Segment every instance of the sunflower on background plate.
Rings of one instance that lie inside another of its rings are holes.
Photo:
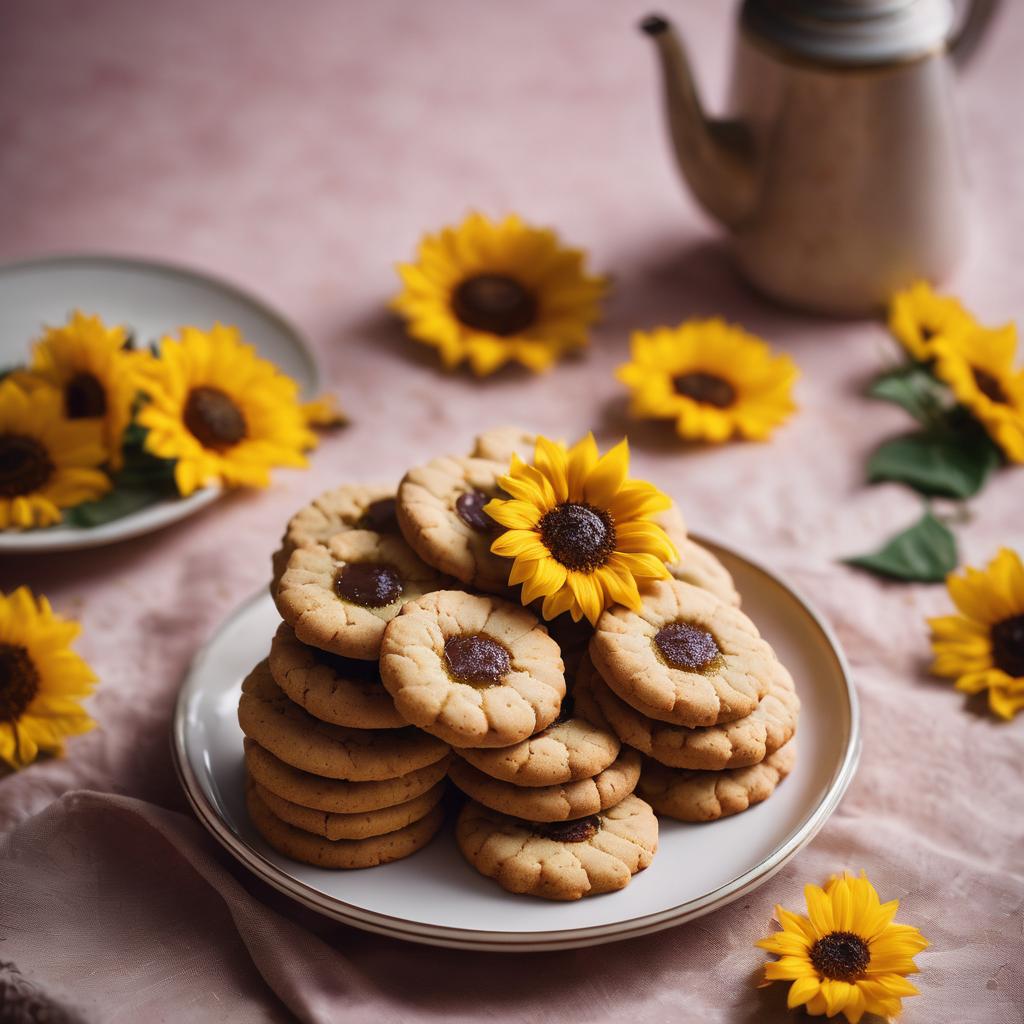
[[[92,691],[96,677],[83,659],[69,648],[80,630],[80,624],[55,615],[45,597],[35,598],[27,587],[20,587],[9,595],[0,594],[0,759],[16,770],[27,766],[41,753],[61,754],[65,737],[85,733],[95,724],[78,702]]]
[[[684,439],[722,442],[734,436],[763,441],[796,410],[791,391],[800,371],[787,355],[774,355],[767,343],[742,329],[718,318],[686,321],[675,328],[661,327],[649,332],[635,331],[631,340],[631,362],[621,366],[616,374],[631,392],[630,413],[640,419],[674,419],[677,433]]]
[[[652,514],[671,508],[672,500],[648,482],[628,479],[629,449],[625,439],[601,457],[592,433],[571,448],[539,436],[532,466],[513,454],[510,473],[498,482],[511,499],[493,499],[484,507],[488,515],[506,529],[491,546],[493,553],[514,559],[508,584],[522,584],[521,600],[524,606],[543,597],[542,614],[548,621],[568,611],[576,623],[584,616],[594,625],[606,607],[617,602],[635,610],[640,604],[637,581],[668,578],[666,563],[677,560],[678,554],[662,527],[649,519]]]
[[[535,371],[547,370],[563,354],[586,347],[589,327],[599,316],[599,301],[606,291],[605,279],[586,275],[584,251],[562,247],[554,230],[531,227],[514,214],[497,223],[478,213],[472,213],[459,225],[422,238],[415,263],[399,264],[398,269],[404,288],[391,304],[406,320],[409,333],[415,339],[438,350],[445,368],[453,369],[467,360],[476,375],[488,375],[513,360]]]
[[[174,475],[179,493],[185,497],[204,485],[217,482],[230,486],[268,486],[271,466],[306,466],[305,451],[317,445],[298,397],[298,385],[242,341],[237,329],[217,324],[208,332],[185,326],[179,339],[167,337],[160,342],[159,356],[146,363],[139,385],[145,400],[136,420],[146,431],[145,450],[160,459],[175,460]]]

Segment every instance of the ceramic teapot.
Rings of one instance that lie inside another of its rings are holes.
[[[660,59],[672,141],[681,173],[703,208],[728,229],[738,267],[757,289],[786,304],[829,314],[858,315],[883,305],[894,290],[917,278],[942,280],[964,252],[967,227],[964,162],[953,106],[954,72],[966,61],[986,27],[999,0],[973,0],[955,33],[951,0],[748,0],[742,5],[732,77],[729,119],[710,120],[703,111],[680,37],[664,17],[648,16],[640,26],[655,42]]]

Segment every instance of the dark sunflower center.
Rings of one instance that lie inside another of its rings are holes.
[[[191,390],[184,409],[184,424],[205,448],[221,451],[231,447],[245,438],[247,434],[247,424],[240,409],[229,396],[217,388],[202,386]]]
[[[563,503],[548,511],[540,520],[538,525],[542,541],[553,557],[567,568],[575,571],[592,572],[601,567],[615,550],[616,534],[613,520],[608,512],[586,503]]]
[[[379,533],[392,534],[397,534],[399,530],[396,513],[396,499],[392,498],[377,499],[368,505],[357,524],[359,528],[371,530]]]
[[[600,829],[601,823],[598,815],[592,815],[587,817],[565,821],[555,822],[539,822],[531,823],[531,828],[537,834],[549,839],[559,842],[583,842],[593,837]]]
[[[720,376],[700,371],[695,371],[674,377],[673,384],[676,393],[700,403],[714,406],[718,408],[727,408],[734,404],[736,397],[736,391],[732,384]]]
[[[849,932],[838,931],[827,934],[815,942],[810,951],[810,960],[818,972],[827,978],[847,982],[852,982],[862,977],[870,961],[870,953],[867,943],[859,936]]]
[[[371,608],[380,608],[391,604],[399,599],[403,592],[403,583],[398,573],[392,566],[374,563],[349,563],[342,566],[335,579],[335,591],[342,599],[362,607]]]
[[[452,296],[452,309],[458,319],[468,327],[501,336],[510,336],[521,332],[533,324],[537,314],[537,303],[534,294],[512,276],[498,274],[481,274],[466,279],[459,284]]]
[[[1003,404],[1008,404],[1008,397],[1005,392],[1000,381],[993,375],[984,370],[977,367],[972,367],[972,373],[978,390],[993,402]]]
[[[455,505],[456,512],[461,520],[472,529],[481,532],[492,530],[496,527],[496,523],[484,510],[484,506],[491,500],[489,496],[479,491],[461,493],[456,500]]]
[[[102,417],[107,412],[107,401],[105,389],[96,376],[88,372],[81,372],[74,375],[67,383],[64,389],[65,411],[69,419]]]
[[[1017,678],[1024,677],[1024,613],[1004,620],[991,627],[991,638],[993,650],[993,659],[998,667],[1012,677]]]
[[[38,672],[26,649],[19,645],[0,642],[0,722],[12,722],[18,720],[28,707],[38,691],[40,681]]]
[[[478,634],[463,636],[453,636],[446,641],[444,647],[445,665],[450,676],[460,682],[479,685],[492,685],[498,683],[511,669],[511,659],[508,650],[494,639]]]
[[[54,466],[45,447],[33,438],[14,434],[0,435],[0,496],[9,498],[30,493],[42,487],[54,472]]]
[[[671,667],[691,672],[702,673],[715,666],[721,657],[721,651],[714,636],[709,631],[685,622],[675,622],[662,627],[654,636],[654,643],[663,660]]]

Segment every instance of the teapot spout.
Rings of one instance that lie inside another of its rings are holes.
[[[682,41],[673,26],[663,17],[651,14],[638,27],[655,41],[662,72],[667,115],[677,163],[684,178],[704,209],[729,228],[737,225],[752,206],[755,183],[753,152],[748,131],[741,122],[709,119],[703,109]]]

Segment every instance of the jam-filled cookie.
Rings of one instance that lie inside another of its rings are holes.
[[[508,464],[480,458],[441,457],[410,471],[399,485],[397,504],[398,523],[408,543],[426,563],[466,584],[491,593],[506,593],[512,561],[491,553],[490,547],[501,528],[484,512],[484,505],[501,494],[497,478],[508,472]]]
[[[790,741],[759,764],[721,771],[694,771],[669,768],[649,758],[645,760],[637,792],[652,805],[658,814],[687,822],[708,822],[739,813],[771,796],[780,782],[791,772],[796,760],[796,741]]]
[[[667,568],[674,578],[708,591],[726,603],[735,607],[740,607],[741,599],[731,574],[716,556],[706,548],[687,538],[673,538],[680,557],[679,561],[669,564]]]
[[[514,426],[505,426],[487,430],[476,437],[471,455],[509,465],[514,454],[528,462],[534,451],[537,435]]]
[[[538,733],[512,746],[500,748],[465,748],[457,751],[463,759],[490,778],[521,787],[547,787],[591,778],[610,766],[618,756],[621,744],[614,733],[574,713],[574,696],[565,696],[558,720]]]
[[[619,697],[647,716],[687,727],[709,726],[742,718],[755,710],[777,671],[777,657],[748,617],[706,591],[674,579],[654,581],[641,592],[641,608],[636,612],[617,605],[602,614],[589,650],[596,668]]]
[[[287,801],[320,811],[343,814],[365,813],[407,802],[425,793],[446,777],[449,760],[447,756],[433,763],[394,778],[371,781],[354,782],[317,776],[287,764],[250,739],[245,737],[244,744],[246,769],[250,777],[264,788]]]
[[[268,664],[266,659],[256,666],[243,683],[237,718],[244,734],[288,765],[319,776],[356,781],[391,779],[442,760],[449,752],[448,746],[436,738],[410,727],[393,730],[370,730],[352,729],[323,722],[311,716],[279,689],[271,676]]]
[[[760,762],[788,742],[796,731],[800,705],[791,676],[781,663],[776,662],[767,693],[749,716],[728,723],[700,728],[688,728],[649,718],[618,697],[593,669],[592,689],[597,703],[611,727],[623,742],[670,767],[710,771],[749,766]]]
[[[422,818],[405,827],[382,835],[359,839],[330,840],[303,830],[285,822],[272,813],[251,785],[247,791],[247,809],[253,825],[268,844],[278,852],[297,861],[319,867],[334,869],[357,869],[373,867],[405,858],[427,845],[440,829],[444,816],[442,805],[437,805]]]
[[[492,778],[457,756],[452,759],[449,769],[449,776],[459,789],[486,807],[522,819],[541,822],[563,821],[597,813],[619,803],[634,791],[641,772],[641,758],[639,752],[627,748],[622,750],[614,762],[593,777],[556,785],[536,787],[524,787]]]
[[[357,840],[386,834],[408,826],[426,816],[444,797],[445,783],[438,783],[425,793],[406,802],[377,810],[359,813],[333,813],[307,808],[282,798],[252,780],[256,794],[277,818],[295,827],[330,840]]]
[[[333,536],[326,544],[294,550],[275,594],[278,610],[300,641],[331,653],[357,659],[377,659],[385,624],[397,614],[404,603],[437,589],[440,584],[439,574],[420,560],[400,536],[389,536],[368,530],[350,530]]]
[[[566,690],[559,648],[531,611],[497,598],[472,595],[459,591],[436,591],[407,604],[388,625],[381,646],[381,677],[403,718],[451,744],[463,747],[505,747],[521,741],[555,721]]]
[[[269,657],[270,669],[275,681],[284,693],[315,717],[335,724],[366,729],[400,728],[408,724],[398,712],[390,695],[381,682],[378,662],[343,657],[300,642],[291,626],[281,623],[272,641]]]
[[[635,874],[649,866],[658,847],[658,822],[650,806],[636,796],[629,796],[616,806],[583,819],[554,823],[535,823],[506,816],[472,801],[464,806],[456,824],[456,839],[463,856],[476,870],[510,892],[555,900],[571,900],[624,888]]]
[[[280,548],[273,555],[273,579],[271,590],[273,594],[291,554],[296,548],[326,543],[332,536],[349,529],[369,529],[378,533],[395,535],[399,533],[395,510],[395,488],[391,487],[353,484],[346,484],[324,492],[292,516],[283,535]]]

